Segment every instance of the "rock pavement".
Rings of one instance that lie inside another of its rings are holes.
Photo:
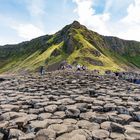
[[[42,76],[36,74],[34,75],[19,75],[7,77],[2,81],[0,83],[0,140],[34,140],[32,139],[39,140],[140,140],[140,85],[136,85],[132,83],[122,80],[117,79],[117,77],[106,75],[97,75],[92,72],[83,72],[61,71],[54,72],[48,73]]]

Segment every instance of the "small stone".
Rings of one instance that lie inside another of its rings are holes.
[[[42,129],[38,131],[36,135],[37,136],[42,136],[40,135],[46,136],[51,139],[55,139],[56,137],[56,132],[54,130],[50,129]]]
[[[61,119],[65,118],[66,115],[64,111],[57,111],[56,113],[55,111],[53,118]]]
[[[85,112],[87,113],[82,113],[80,114],[80,118],[88,120],[90,120],[94,117],[96,113],[94,112]]]
[[[38,115],[39,120],[49,119],[52,115],[51,113],[42,113]]]
[[[49,140],[48,136],[44,135],[39,135],[35,137],[34,140]],[[53,139],[52,138],[52,140],[53,140]]]
[[[134,119],[137,119],[135,120],[140,121],[140,110],[139,112],[135,112],[133,113],[134,115]]]
[[[79,129],[77,130],[73,130],[72,132],[68,133],[66,133],[56,138],[58,139],[55,140],[92,140],[92,136],[90,132],[88,130],[84,129]]]
[[[93,116],[92,117],[90,120],[91,121],[93,121],[97,123],[101,123],[108,120],[108,116],[103,114],[97,114]]]
[[[117,133],[113,132],[111,132],[110,137],[110,138],[120,140],[126,140],[124,134]]]
[[[64,119],[63,123],[66,124],[71,125],[72,124],[76,124],[77,122],[77,120],[73,119],[69,119],[71,118],[67,119]]]
[[[135,129],[140,130],[140,122],[131,122],[130,125],[135,128]]]
[[[122,125],[115,123],[112,122],[110,125],[111,129],[112,132],[123,133],[125,132],[125,129]]]
[[[16,125],[18,125],[19,128],[23,128],[27,123],[28,121],[26,116],[24,117],[19,117],[13,120],[10,121]]]
[[[41,121],[35,120],[36,121],[31,121],[31,125],[30,123],[31,128],[39,130],[40,129],[46,128],[49,124],[49,120],[45,120]]]
[[[95,89],[89,89],[89,96],[93,97],[97,97],[97,93],[96,93]]]
[[[34,133],[30,133],[26,134],[23,136],[21,136],[17,139],[22,140],[31,140],[35,138],[35,137]]]
[[[124,122],[123,124],[129,124],[133,119],[130,115],[124,114],[119,114],[118,117],[122,118]]]
[[[71,118],[75,118],[79,117],[80,113],[80,110],[73,108],[67,108],[67,110],[65,112],[67,117]]]
[[[112,123],[110,121],[106,121],[102,123],[101,124],[101,128],[105,130],[110,131],[111,129],[110,124]]]
[[[58,135],[72,131],[74,128],[70,127],[69,125],[63,124],[53,124],[49,126],[48,129],[50,129],[56,132],[57,136]]]
[[[92,131],[100,128],[100,125],[97,123],[92,123],[86,120],[81,120],[77,122],[78,127],[81,129],[86,129],[90,131]]]
[[[9,138],[17,138],[21,136],[24,136],[26,134],[24,133],[20,130],[16,129],[10,129],[9,136]]]
[[[128,126],[125,127],[126,131],[125,132],[125,136],[127,136],[133,138],[137,140],[140,138],[140,130],[138,130],[134,128],[133,127],[128,125]]]
[[[7,128],[9,124],[9,122],[7,121],[3,121],[5,122],[0,122],[0,128]]]
[[[106,104],[105,104],[103,108],[104,110],[104,111],[108,112],[111,111],[115,111],[116,107],[116,105],[114,104],[108,103]]]
[[[46,112],[53,113],[57,110],[57,105],[48,105],[50,106],[46,106],[45,109]]]
[[[19,111],[20,107],[21,106],[16,105],[7,104],[3,105],[0,105],[0,108],[6,111]]]
[[[108,131],[99,129],[100,130],[96,130],[92,131],[92,135],[94,139],[105,139],[109,137],[109,132]]]

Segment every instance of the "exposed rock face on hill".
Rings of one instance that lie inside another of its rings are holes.
[[[140,43],[135,41],[128,41],[124,40],[114,37],[108,37],[100,35],[97,33],[87,29],[87,28],[76,21],[71,24],[66,26],[61,30],[53,35],[48,35],[37,38],[30,41],[21,43],[16,45],[12,45],[0,46],[0,72],[19,72],[22,70],[36,71],[41,65],[45,65],[46,67],[50,69],[56,64],[60,63],[61,61],[66,60],[70,64],[76,64],[78,63],[86,66],[90,69],[97,69],[104,70],[108,69],[113,70],[121,70],[129,68],[140,68]]]
[[[0,139],[5,139],[3,140],[12,139],[27,140],[32,139],[41,140],[45,139],[50,140],[92,140],[96,139],[103,140],[114,140],[118,139],[123,140],[134,140],[139,139],[140,135],[140,86],[124,81],[119,80],[115,77],[106,76],[102,76],[96,75],[91,72],[79,72],[57,71],[52,73],[48,73],[44,76],[34,75],[27,75],[17,76],[6,78],[0,82]]]

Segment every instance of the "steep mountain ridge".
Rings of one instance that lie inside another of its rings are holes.
[[[30,41],[25,42],[15,45],[10,45],[0,46],[0,72],[19,72],[28,70],[29,71],[35,71],[42,65],[51,70],[55,70],[59,64],[64,60],[73,65],[79,63],[86,66],[90,69],[97,69],[104,70],[108,69],[116,71],[117,70],[122,70],[130,68],[136,68],[134,67],[140,68],[140,42],[123,40],[115,37],[111,37],[103,36],[97,33],[87,29],[87,28],[75,20],[73,23],[64,27],[63,29],[52,35],[47,35],[39,37]]]

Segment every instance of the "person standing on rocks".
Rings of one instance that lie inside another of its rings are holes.
[[[81,65],[79,63],[77,66],[77,71],[80,71],[81,69]]]
[[[41,66],[40,69],[40,74],[43,75],[45,74],[45,71],[44,66]]]
[[[82,69],[83,71],[87,70],[86,66],[84,65],[83,64]]]

